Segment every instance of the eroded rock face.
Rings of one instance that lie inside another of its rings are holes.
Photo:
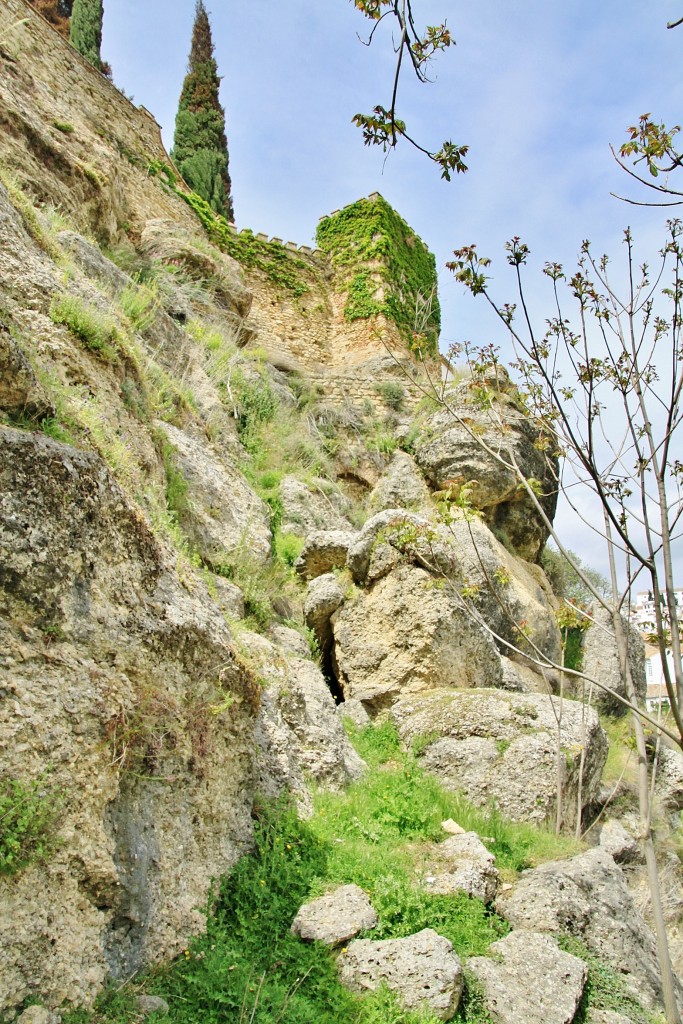
[[[488,904],[494,900],[498,889],[499,876],[495,866],[495,856],[488,851],[476,833],[460,831],[437,845],[427,864],[424,877],[424,885],[430,892],[440,895],[447,895],[461,891]]]
[[[294,533],[306,537],[310,533],[320,530],[348,530],[352,527],[347,517],[351,508],[350,503],[339,490],[332,487],[328,481],[321,480],[311,487],[291,475],[281,481],[279,495],[282,506],[282,531]]]
[[[496,1024],[571,1024],[575,1017],[587,977],[587,966],[582,960],[561,950],[554,939],[545,934],[529,931],[514,932],[491,945],[490,953],[497,958],[477,957],[468,960],[467,965],[483,989],[486,1006]]]
[[[307,537],[303,548],[295,564],[295,569],[304,580],[312,580],[320,576],[331,572],[334,568],[341,569],[345,566],[349,549],[356,535],[351,531],[331,530],[322,530],[310,533]]]
[[[291,927],[292,933],[307,941],[319,941],[330,947],[342,945],[354,938],[362,931],[372,929],[377,925],[378,917],[365,892],[354,884],[341,887],[302,906],[299,911]]]
[[[598,682],[604,684],[621,696],[627,698],[626,684],[621,671],[618,652],[611,615],[606,609],[599,607],[593,611],[594,624],[585,632],[583,640],[583,671]],[[644,643],[637,629],[622,617],[623,627],[627,638],[632,679],[639,701],[644,702],[647,689],[644,658]],[[601,689],[594,687],[594,701],[598,707],[610,714],[624,714],[627,710],[622,703]]]
[[[634,998],[650,1009],[662,1004],[662,992],[657,957],[655,937],[636,909],[627,887],[622,871],[607,852],[599,847],[566,861],[550,862],[522,874],[511,894],[499,897],[496,906],[500,913],[517,929],[541,931],[556,934],[567,932],[578,937],[598,956],[620,974]]]
[[[516,390],[503,369],[498,367],[498,380],[490,383],[497,397],[494,414],[476,401],[477,385],[469,380],[454,388],[449,397],[449,404],[456,414],[440,409],[427,420],[415,444],[416,461],[434,488],[459,494],[465,487],[468,499],[476,509],[483,511],[488,524],[503,535],[517,554],[530,561],[536,561],[547,538],[547,531],[514,471],[503,464],[513,457],[525,478],[537,480],[544,510],[551,520],[555,510],[557,490],[553,463],[537,445],[539,439],[537,425],[515,403]],[[506,429],[498,427],[498,414],[502,417]],[[494,456],[494,452],[501,455],[503,463]]]
[[[479,807],[493,799],[503,814],[513,820],[543,822],[556,814],[557,784],[556,713],[559,709],[557,698],[535,694],[516,695],[505,690],[477,690],[463,692],[436,691],[404,697],[392,707],[391,714],[403,742],[409,744],[417,738],[429,740],[420,754],[422,766],[442,781],[447,787],[464,793]],[[584,714],[586,753],[581,805],[589,804],[599,787],[601,773],[607,753],[607,741],[596,713],[576,702],[565,699],[562,720],[563,822],[569,826],[575,819],[582,745],[584,741]]]
[[[180,516],[185,532],[206,563],[219,567],[237,551],[245,547],[257,561],[266,562],[271,556],[271,536],[268,513],[265,504],[254,492],[238,469],[213,450],[206,438],[159,421],[157,427],[165,433],[174,453],[172,457],[187,486],[186,508]]]
[[[263,636],[244,633],[239,640],[246,654],[254,661],[257,672],[266,679],[255,736],[258,748],[257,789],[268,796],[276,797],[287,788],[293,792],[302,813],[309,814],[312,810],[311,796],[306,783],[312,782],[339,790],[361,776],[365,765],[348,740],[327,684],[318,666],[313,662],[277,648]]]
[[[309,583],[304,603],[304,615],[307,626],[314,631],[321,654],[326,655],[332,643],[332,632],[331,617],[344,602],[344,591],[334,573],[327,573],[316,578]]]
[[[368,590],[359,592],[333,615],[334,651],[338,678],[345,697],[360,699],[367,709],[375,711],[389,706],[401,696],[440,687],[496,686],[501,677],[500,659],[490,638],[455,601],[447,588],[440,588],[429,573],[412,565],[402,565]]]
[[[424,479],[411,456],[405,452],[399,451],[394,454],[390,463],[371,492],[368,499],[368,507],[377,512],[387,509],[401,508],[417,510],[430,508],[430,495]]]
[[[417,1011],[426,1007],[441,1020],[448,1021],[455,1015],[463,989],[463,975],[461,962],[453,952],[451,942],[430,929],[405,938],[390,940],[355,940],[341,956],[339,962],[341,981],[352,990],[360,994],[375,990],[383,984],[397,994],[405,1009]]]
[[[0,689],[7,697],[0,710],[0,772],[12,778],[33,779],[52,765],[48,783],[63,791],[65,804],[59,830],[61,844],[50,860],[0,882],[0,1008],[6,1008],[39,993],[48,1006],[90,1004],[107,976],[127,977],[147,962],[174,955],[202,925],[201,908],[212,876],[228,870],[249,842],[253,720],[258,700],[256,680],[241,664],[225,621],[200,580],[193,579],[189,590],[179,583],[172,554],[163,550],[98,457],[35,434],[3,428],[0,432]]]
[[[204,278],[211,283],[216,304],[244,318],[251,308],[252,296],[245,284],[241,266],[232,258],[214,247],[209,247],[203,238],[195,235],[173,220],[156,218],[148,220],[143,229],[140,250],[150,257],[175,266],[182,266],[191,276]]]

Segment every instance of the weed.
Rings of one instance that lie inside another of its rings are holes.
[[[64,134],[73,134],[75,130],[74,126],[68,122],[58,121],[53,121],[52,124],[53,127]]]
[[[396,381],[386,381],[374,384],[374,390],[388,407],[397,411],[401,409],[405,398],[405,390],[401,384]]]
[[[0,875],[14,875],[32,864],[47,859],[54,851],[58,844],[56,828],[63,801],[62,791],[48,783],[47,770],[36,779],[28,782],[7,777],[0,778]]]
[[[122,312],[128,320],[134,333],[144,333],[153,324],[160,306],[158,288],[155,283],[149,284],[128,284],[119,297],[118,302]]]
[[[113,319],[96,308],[88,305],[78,296],[63,294],[54,296],[50,308],[50,316],[54,323],[65,325],[82,342],[85,347],[107,362],[115,362],[118,357],[119,332]]]
[[[283,565],[293,567],[304,546],[304,539],[293,533],[280,533],[278,530],[275,534],[274,544],[276,556]]]
[[[624,981],[617,971],[610,968],[585,946],[581,940],[573,936],[564,935],[559,938],[559,945],[564,951],[580,958],[588,965],[588,976],[579,1009],[574,1019],[575,1024],[584,1024],[591,1019],[590,1011],[610,1011],[626,1017],[635,1024],[660,1024],[661,1018],[655,1014],[648,1012],[628,991]]]

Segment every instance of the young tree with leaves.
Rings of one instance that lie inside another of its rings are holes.
[[[103,0],[73,0],[73,6],[71,14],[70,37],[71,44],[98,70],[102,70],[101,51],[103,15]]]
[[[224,112],[219,99],[220,79],[215,58],[210,23],[202,0],[197,0],[188,69],[183,85],[175,125],[174,145],[172,156],[181,174],[189,186],[207,201],[215,212],[224,216],[229,222],[234,220]]]

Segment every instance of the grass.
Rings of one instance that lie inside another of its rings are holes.
[[[573,1024],[587,1024],[590,1020],[590,1011],[610,1011],[627,1017],[633,1024],[663,1024],[663,1019],[660,1015],[649,1012],[629,993],[622,977],[615,971],[606,965],[587,948],[581,940],[572,936],[562,936],[559,940],[560,947],[567,952],[583,960],[588,965],[588,977],[579,1008]]]
[[[95,307],[88,305],[78,296],[63,294],[54,296],[50,308],[50,316],[54,323],[65,325],[82,343],[84,347],[106,362],[116,362],[118,358],[119,334],[115,321]]]

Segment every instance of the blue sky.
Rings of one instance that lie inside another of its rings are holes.
[[[543,0],[456,5],[450,0],[415,0],[415,13],[425,25],[446,18],[457,45],[439,57],[433,68],[435,83],[426,87],[405,79],[401,111],[420,142],[437,147],[445,137],[470,145],[468,175],[442,183],[436,169],[406,146],[385,160],[379,150],[365,148],[351,115],[388,100],[393,62],[386,35],[368,50],[357,39],[369,25],[348,0],[251,0],[247,3],[208,1],[226,116],[237,224],[303,243],[310,243],[320,216],[373,191],[380,191],[424,238],[442,268],[454,247],[476,241],[481,252],[498,258],[507,239],[518,234],[528,242],[539,267],[547,258],[568,262],[587,236],[602,250],[618,251],[622,229],[630,223],[646,247],[658,247],[666,214],[624,206],[608,193],[631,188],[609,153],[608,144],[624,141],[624,129],[645,111],[673,123],[683,108],[683,82],[679,73],[683,29],[666,31],[666,21],[680,15],[680,3],[669,0],[647,4],[612,0],[553,3]],[[116,83],[154,113],[170,146],[179,91],[186,68],[194,6],[193,0],[109,0],[105,7],[103,55],[112,63]],[[470,299],[442,271],[443,341],[492,339],[499,330],[480,302]],[[500,266],[501,299],[509,288]]]
[[[415,15],[422,25],[447,20],[457,45],[439,57],[433,68],[434,84],[423,86],[406,78],[400,93],[400,111],[413,133],[427,146],[438,147],[445,138],[470,145],[468,174],[445,184],[436,169],[406,145],[385,161],[379,149],[366,149],[350,118],[380,102],[388,105],[394,61],[385,35],[368,49],[357,40],[370,26],[348,0],[231,0],[205,0],[212,24],[226,117],[237,225],[303,244],[312,242],[318,217],[374,191],[380,191],[431,247],[440,269],[457,246],[476,242],[481,252],[494,258],[493,273],[498,303],[514,298],[503,258],[504,241],[519,234],[532,249],[528,300],[539,323],[550,311],[547,281],[539,272],[546,259],[570,264],[584,238],[619,258],[624,227],[631,225],[646,259],[661,247],[667,211],[635,208],[610,197],[610,191],[639,195],[610,155],[609,143],[622,144],[626,127],[647,111],[670,125],[682,117],[683,91],[680,64],[683,28],[667,32],[666,22],[683,14],[680,0],[640,3],[621,0],[575,0],[571,2],[490,0],[487,4],[455,4],[450,0],[414,0]],[[112,65],[116,83],[155,114],[170,148],[177,103],[188,55],[195,0],[105,0],[103,55]],[[504,333],[481,299],[472,299],[441,268],[442,347],[460,340],[506,344]],[[590,541],[572,528],[570,541],[596,563]]]

